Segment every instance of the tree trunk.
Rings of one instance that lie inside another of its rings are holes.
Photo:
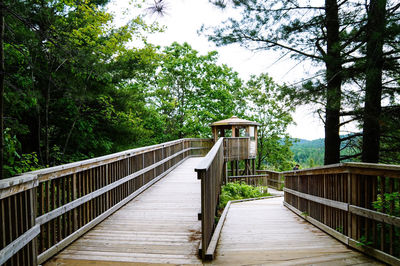
[[[367,37],[367,48],[366,71],[366,87],[364,113],[363,135],[362,152],[362,162],[379,163],[380,135],[381,98],[382,90],[382,79],[383,57],[383,35],[385,27],[386,0],[371,0],[368,12]]]
[[[341,73],[342,69],[340,49],[339,34],[338,6],[336,0],[325,0],[326,23],[327,35],[327,53],[325,57],[327,86],[326,97],[326,109],[325,132],[325,152],[324,163],[325,165],[330,164],[339,163],[340,159],[340,140],[339,133],[341,97],[341,86],[342,80]]]
[[[4,91],[5,71],[5,67],[4,62],[5,58],[4,51],[4,47],[3,43],[4,43],[5,20],[4,15],[5,17],[5,10],[3,6],[3,3],[1,3],[0,10],[0,130],[1,134],[0,153],[0,179],[4,178],[3,168],[4,158],[4,102]]]
[[[50,96],[51,76],[51,71],[48,82],[48,85],[45,91],[45,134],[44,138],[45,150],[45,164],[48,165],[50,160],[49,155],[49,114]]]

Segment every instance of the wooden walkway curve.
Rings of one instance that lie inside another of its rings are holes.
[[[131,265],[169,264],[200,265],[204,263],[198,258],[201,224],[196,215],[200,212],[200,183],[194,169],[202,158],[189,158],[169,174],[123,207],[45,264],[46,265]],[[329,265],[383,265],[378,262],[356,251],[350,249],[312,225],[308,223],[283,206],[283,197],[271,199],[244,202],[231,204],[217,248],[215,260],[205,264],[218,265],[306,265],[312,264]]]
[[[216,252],[216,258],[211,264],[218,265],[384,265],[358,252],[352,250],[304,220],[283,206],[283,197],[251,201],[231,204],[221,233]]]
[[[197,220],[200,209],[200,183],[194,169],[202,158],[189,158],[165,177],[130,202],[49,261],[46,265],[112,265],[121,264],[133,265],[154,264],[202,264],[201,260],[197,257],[200,240],[201,223]]]

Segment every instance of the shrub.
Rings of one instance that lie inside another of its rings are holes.
[[[256,198],[261,197],[268,196],[271,194],[267,193],[267,187],[255,187],[245,184],[244,182],[240,183],[236,182],[237,183],[229,183],[223,186],[222,185],[221,191],[219,207],[219,209],[223,209],[230,200],[237,200],[249,198]]]

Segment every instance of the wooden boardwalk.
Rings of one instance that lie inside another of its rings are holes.
[[[211,263],[217,265],[295,265],[384,265],[358,252],[351,250],[341,243],[302,219],[282,205],[283,197],[270,199],[244,202],[231,204],[226,220],[223,227],[217,249],[216,259]]]
[[[120,265],[181,264],[199,265],[203,263],[197,256],[201,235],[201,224],[196,215],[200,212],[200,183],[194,169],[202,158],[190,158],[165,177],[123,207],[45,264],[46,266],[61,265]],[[300,218],[282,205],[283,197],[277,198],[231,204],[217,248],[216,260],[205,264],[220,265],[308,265],[312,264],[331,265],[382,265],[376,261],[348,248],[317,228]]]
[[[130,265],[140,265],[153,263],[158,264],[202,264],[197,255],[200,239],[201,222],[197,218],[200,211],[200,183],[194,169],[202,158],[189,158],[169,174],[108,218],[71,245],[45,265],[107,265],[115,264]]]

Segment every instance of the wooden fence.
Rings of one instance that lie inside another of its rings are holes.
[[[266,175],[268,176],[266,185],[269,187],[271,187],[278,190],[283,190],[284,184],[284,176],[279,172],[274,171],[270,170],[256,170],[256,174],[257,173],[261,175]]]
[[[224,155],[225,161],[231,161],[235,160],[236,161],[240,160],[249,159],[249,148],[250,138],[248,137],[238,137],[236,138],[223,138],[224,142],[223,144],[224,148]]]
[[[200,139],[181,139],[161,144],[135,149],[79,162],[43,169],[12,178],[0,181],[0,265],[35,265],[43,263],[143,191],[168,173],[187,158],[191,156],[202,155],[211,148],[212,140]]]
[[[198,175],[198,179],[201,179],[201,211],[202,237],[201,246],[199,250],[200,256],[204,259],[211,240],[215,225],[215,217],[221,188],[224,178],[225,169],[224,154],[224,138],[220,138],[199,165],[195,169]]]
[[[394,265],[400,265],[400,166],[358,163],[345,163],[297,171],[284,172],[285,180],[285,198],[284,205],[304,218],[349,246],[364,252],[385,262]]]
[[[249,185],[254,186],[267,186],[278,190],[282,190],[284,185],[283,175],[279,172],[272,171],[268,170],[256,170],[256,172],[260,174],[256,175],[240,175],[238,176],[228,175],[227,180],[228,178],[228,182],[243,182]],[[232,171],[227,171],[229,175],[230,173],[231,175]]]

